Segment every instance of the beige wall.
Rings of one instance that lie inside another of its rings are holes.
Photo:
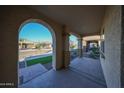
[[[100,36],[98,35],[95,35],[91,36],[87,36],[83,37],[83,40],[85,41],[89,41],[92,40],[90,41],[95,40],[100,40]]]
[[[103,30],[104,28],[105,34],[105,59],[102,59],[101,57],[101,62],[102,66],[106,81],[108,87],[121,87],[120,84],[120,57],[121,54],[120,53],[121,49],[120,51],[121,35],[121,6],[109,6],[106,8],[105,15],[103,25],[103,26],[101,30]]]
[[[63,58],[62,60],[63,55],[62,38],[62,30],[63,30],[62,26],[54,21],[39,13],[24,6],[25,7],[19,6],[2,6],[1,8],[1,12],[0,19],[1,17],[0,24],[0,32],[1,30],[0,39],[1,43],[0,48],[0,67],[1,74],[0,75],[0,82],[7,82],[14,83],[14,86],[12,87],[17,87],[17,83],[18,79],[17,77],[18,71],[17,72],[18,66],[18,36],[19,32],[18,31],[21,24],[25,21],[29,19],[40,19],[44,21],[50,25],[53,29],[55,31],[56,39],[56,49],[57,49],[55,54],[57,55],[56,60],[55,69],[59,69],[63,67]],[[8,87],[10,87],[9,85]]]
[[[122,28],[121,41],[121,87],[123,87],[124,89],[124,6],[122,6]]]

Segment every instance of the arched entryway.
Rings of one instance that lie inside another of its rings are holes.
[[[70,55],[70,59],[71,61],[77,57],[78,55],[78,41],[76,36],[71,34],[69,37],[69,47]]]
[[[47,63],[52,60],[51,67],[55,67],[56,61],[56,40],[55,33],[51,27],[45,22],[39,19],[30,19],[22,23],[19,29],[19,35],[20,33],[25,26],[30,24],[35,24],[36,26],[36,24],[43,27],[44,28],[48,31],[50,32],[51,36],[52,40],[51,38],[51,43],[50,43],[46,41],[50,38],[45,38],[45,41],[47,42],[43,42],[41,43],[40,41],[25,40],[24,38],[24,41],[22,37],[20,40],[20,36],[18,41],[19,45],[19,50],[22,49],[22,51],[33,51],[37,50],[38,51],[34,53],[36,54],[31,55],[31,53],[28,54],[28,56],[22,57],[23,63],[19,63],[18,68],[18,81],[19,83],[17,84],[22,84],[29,81],[34,78],[43,73],[47,72],[50,69],[45,69],[44,67],[50,68],[49,67],[49,65],[44,66],[46,61]],[[45,49],[46,52],[41,55],[40,56],[38,52],[40,52],[41,48],[41,47]],[[37,69],[41,64],[39,66],[39,62],[40,63],[42,62],[42,70],[41,68]],[[43,37],[46,34],[44,33],[43,33],[39,36]],[[38,37],[39,35],[38,34],[34,34],[35,37]],[[19,58],[18,63],[19,61],[21,62],[20,58],[20,54],[17,55],[19,55]],[[25,75],[19,74],[23,72],[24,72]],[[26,30],[30,30],[32,29],[28,29]],[[31,28],[33,28],[33,25],[32,26]],[[20,52],[21,51],[17,52],[20,53]],[[29,50],[24,50],[27,49]],[[51,50],[50,52],[48,51]],[[35,30],[34,28],[33,30]],[[30,34],[32,34],[31,32]],[[21,72],[20,70],[21,68]],[[22,41],[24,42],[21,42]],[[42,44],[42,47],[41,45]],[[31,71],[32,70],[34,71]]]

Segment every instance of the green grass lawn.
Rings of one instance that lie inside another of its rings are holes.
[[[40,63],[43,64],[49,63],[52,62],[52,56],[49,56],[40,58],[29,60],[27,62],[27,66],[29,66]]]

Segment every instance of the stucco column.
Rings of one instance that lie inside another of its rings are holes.
[[[65,32],[63,34],[63,42],[64,40],[63,45],[64,47],[63,48],[64,52],[63,50],[63,58],[64,60],[63,59],[64,63],[64,67],[67,68],[69,66],[70,62],[70,57],[69,44],[69,35],[70,37],[69,33]]]
[[[87,45],[86,47],[87,43],[85,40],[82,40],[83,42],[82,46],[83,44],[83,52],[86,52],[86,49]]]
[[[78,38],[78,53],[80,59],[83,55],[82,42],[82,38]]]

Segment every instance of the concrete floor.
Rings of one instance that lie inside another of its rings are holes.
[[[97,60],[95,59],[84,57],[82,58],[77,58],[72,61],[70,65],[70,69],[78,73],[84,77],[85,77],[93,81],[94,82],[98,83],[104,86],[106,86],[106,84],[102,69],[101,64],[98,58]]]
[[[73,60],[70,65],[69,69],[65,69],[58,71],[56,71],[52,69],[41,75],[24,84],[18,87],[26,87],[33,88],[31,87],[42,88],[105,88],[106,86],[106,85],[102,71],[101,66],[99,60],[96,60],[88,58],[80,58],[82,59],[77,58]]]
[[[39,64],[35,64],[35,65],[30,66],[20,69],[19,70],[19,77],[22,77],[23,81],[20,79],[19,82],[20,80],[20,84],[27,82],[29,82],[33,79],[40,75],[41,75],[46,72],[48,71],[43,65]]]

